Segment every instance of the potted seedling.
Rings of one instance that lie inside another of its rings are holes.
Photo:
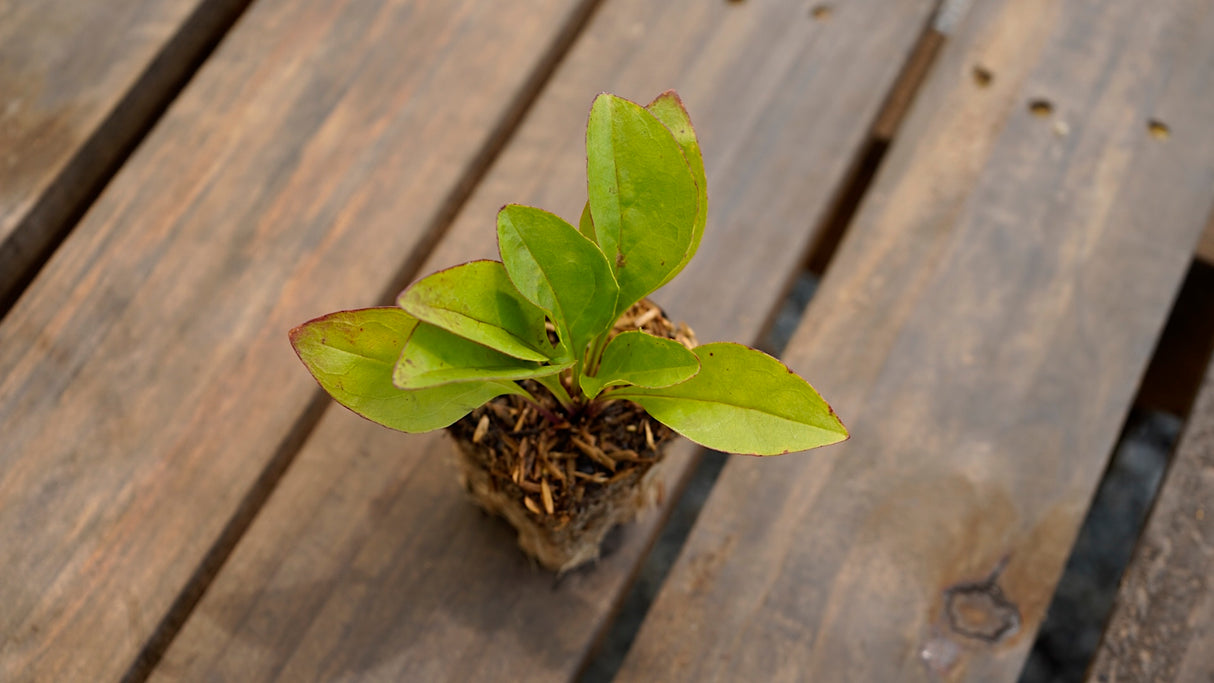
[[[496,216],[500,261],[473,261],[426,276],[401,293],[396,306],[336,312],[291,330],[293,348],[321,386],[341,404],[378,424],[410,433],[447,428],[456,441],[456,456],[465,486],[482,507],[509,520],[518,529],[520,546],[547,568],[563,571],[597,557],[602,538],[612,526],[631,519],[652,495],[655,468],[673,431],[712,449],[741,454],[772,455],[810,449],[844,440],[848,432],[816,390],[777,359],[734,342],[697,345],[690,329],[673,323],[646,297],[678,274],[697,251],[706,225],[707,193],[702,156],[687,113],[675,92],[666,92],[646,107],[611,95],[599,95],[591,108],[587,132],[588,202],[577,227],[542,209],[508,204]]]

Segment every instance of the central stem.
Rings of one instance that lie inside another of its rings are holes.
[[[571,412],[574,406],[574,402],[565,388],[560,378],[560,373],[539,378],[537,381],[548,389],[567,412]]]

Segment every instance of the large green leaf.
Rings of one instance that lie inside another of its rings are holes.
[[[337,402],[364,417],[387,427],[408,432],[422,432],[446,427],[494,397],[504,394],[526,395],[526,391],[514,383],[497,381],[461,383],[405,392],[392,383],[393,368],[405,342],[418,324],[417,320],[399,308],[385,307],[333,313],[301,325],[290,332],[291,343],[302,361],[318,382]]]
[[[572,360],[559,365],[549,365],[522,360],[468,340],[435,326],[422,322],[417,325],[406,342],[394,369],[393,382],[399,389],[420,389],[459,382],[494,380],[517,380],[554,374],[573,365]]]
[[[614,320],[615,306],[619,291],[609,264],[599,247],[558,216],[536,208],[518,205],[506,205],[498,214],[498,238],[501,255],[510,279],[522,295],[548,313],[557,326],[561,337],[577,357],[583,355],[588,341],[609,328]]]
[[[693,441],[713,449],[741,454],[772,455],[813,448],[838,442],[847,438],[847,431],[830,407],[810,385],[779,361],[763,353],[738,344],[713,342],[694,349],[701,362],[700,372],[688,381],[667,388],[653,389],[626,386],[612,393],[611,398],[627,398],[639,404],[655,418]]]
[[[663,284],[673,278],[691,259],[697,251],[705,230],[707,217],[707,182],[703,158],[696,135],[688,114],[681,100],[675,91],[671,90],[661,94],[652,102],[646,108],[668,128],[683,151],[684,157],[691,170],[697,186],[697,210],[690,247],[679,266],[667,276]]]
[[[700,364],[697,356],[677,341],[657,337],[641,331],[628,331],[615,336],[604,349],[600,365],[594,377],[582,375],[579,380],[581,388],[587,397],[593,398],[606,386],[629,384],[649,388],[667,387],[687,380],[699,372]]]
[[[555,351],[547,339],[544,312],[521,295],[513,285],[502,263],[494,261],[483,260],[470,262],[437,272],[413,284],[400,295],[398,303],[404,310],[421,320],[509,355],[526,360],[541,361],[554,357]]]
[[[621,291],[616,310],[621,312],[662,284],[681,267],[694,241],[699,193],[693,173],[685,158],[680,144],[658,118],[637,104],[608,94],[598,96],[592,107],[587,130],[587,158],[589,203],[597,242],[613,267]]]

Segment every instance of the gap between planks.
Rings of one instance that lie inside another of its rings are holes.
[[[239,506],[155,630],[123,678],[123,683],[139,683],[147,680],[188,618],[259,513],[326,411],[334,406],[322,389],[317,388],[307,406],[287,433],[263,471],[242,499]],[[393,304],[397,293],[417,276],[417,272],[451,225],[454,219],[507,144],[565,55],[575,42],[603,0],[584,0],[548,47],[532,72],[503,113],[484,144],[446,197],[414,249],[395,275],[393,283],[376,299],[386,305]]]
[[[817,239],[811,248],[807,261],[807,269],[819,278],[823,276],[847,229],[875,178],[887,151],[937,57],[955,21],[953,17],[966,0],[941,0],[926,24],[912,52],[904,64],[871,128],[869,139],[863,151],[854,160],[846,181],[832,201],[826,218],[820,226]]]
[[[1139,547],[1150,543],[1146,528],[1149,511],[1159,505],[1166,492],[1162,480],[1174,457],[1181,430],[1194,416],[1194,404],[1214,346],[1214,265],[1195,257],[1177,295],[1133,401],[1134,408],[1127,417],[1071,551],[1019,681],[1027,683],[1046,675],[1078,680],[1085,670],[1091,668],[1099,651],[1095,636],[1110,638],[1110,619],[1121,584],[1132,571],[1130,562]]]
[[[1121,681],[1156,680],[1201,681],[1214,676],[1214,659],[1205,645],[1214,622],[1214,602],[1209,581],[1214,535],[1209,520],[1208,475],[1214,465],[1214,363],[1205,370],[1203,388],[1187,420],[1178,447],[1170,459],[1140,537],[1111,602],[1111,613],[1085,678],[1088,683],[1117,683]]]
[[[1134,404],[1140,409],[1162,411],[1184,419],[1189,415],[1201,384],[1204,372],[1214,351],[1214,264],[1196,257],[1191,264],[1182,287],[1173,303],[1166,326],[1156,345],[1149,365],[1141,381]]]
[[[197,5],[92,133],[80,144],[50,181],[0,246],[0,261],[12,268],[0,274],[0,321],[5,317],[16,301],[130,156],[251,4],[253,0],[213,0]],[[22,258],[22,250],[31,253]]]
[[[1188,503],[1181,493],[1192,473],[1179,473],[1194,463],[1184,461],[1199,449],[1191,448],[1203,420],[1210,421],[1196,401],[1204,379],[1208,387],[1214,331],[1214,265],[1195,258],[1170,313],[1134,402],[1136,408],[1122,429],[1122,437],[1101,479],[1099,490],[1083,524],[1021,680],[1027,682],[1031,664],[1045,666],[1047,662],[1062,670],[1053,673],[1078,678],[1087,669],[1087,681],[1102,681],[1109,672],[1115,680],[1118,669],[1134,671],[1134,680],[1148,678],[1148,670],[1157,675],[1183,657],[1184,645],[1162,648],[1162,642],[1137,641],[1137,648],[1151,648],[1168,656],[1138,661],[1131,646],[1136,628],[1150,626],[1133,621],[1165,602],[1157,598],[1146,601],[1128,587],[1139,581],[1157,596],[1170,596],[1178,591],[1159,590],[1158,582],[1140,580],[1152,571],[1144,557],[1154,551],[1166,525],[1149,525],[1150,516],[1166,517],[1165,508],[1176,509],[1178,500]],[[1146,438],[1148,424],[1156,425],[1154,434],[1168,433],[1159,425],[1180,424],[1170,441],[1156,442],[1157,459],[1128,455],[1134,447],[1141,453],[1149,446],[1131,444],[1131,430],[1137,430],[1140,442]],[[1100,640],[1077,650],[1067,643],[1076,637],[1086,644],[1090,635],[1100,634]],[[1084,584],[1086,589],[1066,591],[1065,586]],[[1100,602],[1092,601],[1092,587],[1099,591]],[[1093,573],[1095,580],[1081,578]],[[1118,541],[1111,550],[1109,540]],[[1054,625],[1052,643],[1048,635]]]

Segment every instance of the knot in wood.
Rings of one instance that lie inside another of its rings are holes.
[[[1022,620],[1017,606],[1006,598],[993,578],[984,582],[961,584],[945,590],[945,613],[949,628],[958,635],[990,643],[997,643],[1017,632]]]

